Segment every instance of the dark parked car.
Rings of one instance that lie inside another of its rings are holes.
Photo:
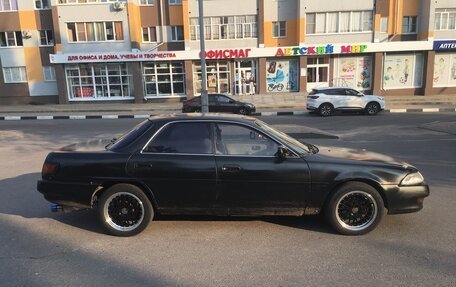
[[[355,235],[370,232],[380,221],[386,208],[389,214],[405,213],[419,211],[423,206],[423,199],[430,194],[422,176],[415,167],[395,160],[388,156],[362,151],[320,147],[300,142],[256,119],[243,116],[208,114],[154,116],[144,121],[123,136],[103,148],[87,145],[80,151],[76,145],[62,151],[49,153],[43,165],[42,179],[38,181],[38,189],[48,201],[58,205],[55,209],[78,208],[98,208],[101,223],[109,233],[120,236],[129,236],[141,232],[157,214],[269,215],[311,215],[324,212],[330,224],[342,234]]]
[[[255,113],[256,109],[254,104],[237,101],[223,94],[208,94],[209,112],[226,113],[235,113],[245,115],[249,115]],[[199,96],[183,102],[182,112],[201,112],[201,97]]]

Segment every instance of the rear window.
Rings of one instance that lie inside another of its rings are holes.
[[[137,139],[139,137],[152,126],[152,122],[147,119],[137,125],[129,131],[121,136],[112,143],[107,145],[106,148],[108,150],[116,150],[121,149],[127,146]]]

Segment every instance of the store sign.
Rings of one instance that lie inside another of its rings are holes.
[[[434,41],[433,48],[434,50],[441,51],[452,51],[456,50],[456,40],[451,40],[453,41]]]
[[[208,59],[221,59],[242,58],[248,58],[250,53],[251,49],[225,49],[221,50],[207,50],[205,53],[205,57]]]
[[[95,53],[73,54],[50,54],[50,63],[82,63],[105,62],[122,62],[137,61],[158,60],[172,58],[176,58],[176,53],[170,52],[141,53],[126,52],[122,53]]]
[[[337,51],[335,49],[335,45],[329,44],[325,46],[312,46],[304,47],[282,48],[278,48],[275,57],[288,56],[311,55],[333,54],[336,53],[346,54],[355,53],[364,53],[367,48],[367,45],[342,45],[338,47],[341,50]]]

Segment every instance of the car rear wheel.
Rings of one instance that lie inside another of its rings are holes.
[[[237,113],[243,115],[247,115],[249,113],[247,109],[245,107],[241,107],[241,109],[240,107]]]
[[[142,190],[135,185],[127,184],[116,184],[108,189],[101,195],[98,209],[100,221],[107,232],[113,235],[125,237],[135,235],[144,230],[152,219],[154,215],[153,208],[149,200]]]
[[[369,102],[371,103],[368,103],[365,110],[368,115],[373,115],[377,114],[380,110],[380,105],[378,103],[374,102]]]
[[[333,106],[331,104],[325,103],[319,107],[319,111],[320,115],[326,117],[332,115],[333,111]]]
[[[369,185],[361,182],[350,182],[339,188],[328,201],[325,207],[325,214],[328,221],[339,233],[346,235],[359,235],[367,233],[374,229],[382,219],[384,212],[384,206],[382,198],[376,189]]]

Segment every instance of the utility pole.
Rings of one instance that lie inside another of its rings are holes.
[[[206,65],[205,42],[204,24],[203,11],[203,0],[198,0],[199,2],[199,24],[200,44],[200,48],[201,70],[202,81],[201,98],[201,110],[204,114],[205,113],[209,112],[208,103],[207,86]]]

